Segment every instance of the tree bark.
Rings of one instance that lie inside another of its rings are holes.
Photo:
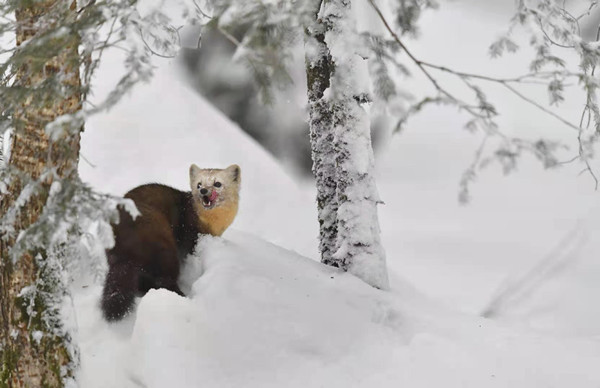
[[[313,164],[312,170],[316,180],[318,219],[320,228],[319,247],[322,262],[327,265],[338,266],[338,262],[331,257],[336,252],[337,231],[337,216],[338,206],[336,194],[334,137],[332,109],[330,104],[324,97],[324,92],[330,87],[330,78],[333,72],[333,62],[325,41],[326,26],[318,16],[321,1],[317,1],[315,9],[311,11],[314,15],[313,23],[305,29],[306,65],[309,114],[310,141]]]
[[[76,32],[70,30],[46,41],[44,48],[53,47],[47,57],[33,56],[21,65],[14,86],[22,89],[27,96],[13,114],[14,131],[11,137],[10,156],[6,166],[12,172],[8,193],[0,200],[0,213],[4,217],[14,205],[17,198],[28,182],[40,181],[41,187],[20,209],[14,223],[15,233],[3,235],[0,242],[0,318],[1,332],[0,358],[2,362],[0,373],[0,387],[62,387],[65,381],[73,375],[76,362],[68,336],[62,329],[60,320],[48,311],[51,307],[40,295],[44,292],[60,296],[66,292],[54,279],[45,262],[48,253],[44,249],[15,256],[11,252],[17,234],[36,222],[43,209],[49,194],[50,186],[54,180],[76,176],[81,128],[66,131],[58,140],[51,141],[45,131],[46,125],[62,115],[74,113],[81,109],[81,100],[78,47],[80,39]],[[45,0],[34,2],[25,1],[16,13],[17,31],[17,45],[19,46],[56,27],[56,23],[75,17],[75,2],[60,0]],[[28,298],[25,291],[34,287],[37,297]],[[51,78],[58,86],[47,83]],[[46,16],[52,10],[52,18]]]

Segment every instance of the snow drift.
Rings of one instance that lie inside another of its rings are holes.
[[[100,295],[100,286],[90,288],[78,304],[79,316],[89,317],[81,323],[82,369],[80,380],[82,387],[239,387],[450,387],[592,387],[600,385],[600,374],[595,367],[600,361],[600,349],[589,342],[548,338],[497,326],[492,321],[449,312],[407,287],[393,292],[384,292],[373,289],[356,278],[246,234],[235,231],[228,239],[204,237],[199,244],[197,254],[188,258],[181,281],[184,290],[189,290],[189,299],[164,290],[152,290],[140,300],[136,312],[119,324],[108,324],[102,320],[96,306],[88,301]]]

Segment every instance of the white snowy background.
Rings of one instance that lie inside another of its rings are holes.
[[[222,238],[204,238],[197,256],[189,259],[180,283],[190,298],[183,298],[164,290],[152,291],[138,301],[137,311],[116,325],[104,322],[98,306],[102,285],[90,278],[77,279],[73,287],[82,364],[78,380],[82,387],[543,387],[600,387],[600,261],[600,243],[593,234],[600,226],[599,198],[591,178],[574,165],[544,172],[534,160],[524,159],[515,174],[505,177],[496,165],[480,174],[472,189],[472,202],[465,207],[457,202],[459,178],[472,159],[480,140],[462,128],[467,118],[450,108],[429,108],[414,119],[402,134],[389,137],[376,157],[378,185],[383,202],[379,213],[392,287],[390,293],[374,290],[352,276],[318,264],[316,212],[312,185],[288,175],[273,157],[187,86],[176,61],[156,60],[157,72],[150,84],[138,86],[116,109],[88,121],[82,141],[81,177],[98,190],[120,195],[141,183],[160,182],[188,190],[188,167],[192,163],[208,167],[223,167],[236,162],[242,169],[241,207],[237,219]],[[527,53],[491,61],[486,48],[504,30],[511,15],[511,2],[491,1],[482,6],[476,2],[443,2],[440,11],[426,13],[421,20],[421,36],[409,44],[421,58],[461,70],[493,75],[517,75],[526,71]],[[552,118],[492,85],[486,89],[501,113],[501,129],[524,136],[549,136],[571,142],[574,134]],[[528,286],[506,301],[491,320],[480,315],[502,288],[526,276]],[[96,97],[109,91],[121,62],[117,55],[109,55],[97,78]],[[560,112],[576,122],[582,109],[581,95],[573,94]],[[429,85],[417,76],[403,84],[416,93]],[[544,91],[529,91],[545,102]]]

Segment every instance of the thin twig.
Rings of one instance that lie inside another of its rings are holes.
[[[439,85],[437,81],[426,69],[424,64],[410,52],[390,26],[388,22],[377,5],[371,0],[368,1],[371,4],[388,31],[392,36],[396,42],[429,80],[438,92],[444,95],[454,101],[460,106],[476,117],[486,118],[474,110],[472,106],[464,103]]]
[[[142,32],[141,28],[138,28],[139,33],[142,41],[146,47],[152,54],[162,58],[169,59],[174,58],[177,56],[175,54],[171,55],[167,55],[161,54],[152,49],[148,43],[146,41],[143,35],[143,30]]]
[[[576,18],[578,20],[582,19],[583,17],[588,16],[591,14],[592,9],[596,7],[598,3],[597,1],[593,1],[590,5],[586,12],[583,13]]]
[[[198,12],[203,16],[211,20],[213,19],[213,16],[211,16],[205,13],[201,8],[196,1],[197,0],[193,0],[193,2]]]
[[[559,165],[564,165],[572,163],[580,158],[580,157],[578,154],[570,159],[564,161],[560,161],[556,163]]]
[[[195,1],[197,0],[193,0],[193,4],[194,4],[197,10],[201,15],[210,20],[213,20],[213,16],[211,16],[204,12],[197,2]],[[196,48],[199,50],[201,48],[201,44],[202,34],[199,34]]]
[[[445,67],[436,65],[422,61],[415,57],[406,47],[392,28],[383,14],[379,7],[375,4],[374,0],[369,0],[369,2],[388,31],[396,42],[429,80],[438,91],[457,102],[460,101],[440,86],[436,79],[427,71],[426,67],[433,68],[453,74],[462,77],[474,78],[501,84],[513,93],[525,101],[562,122],[568,126],[577,130],[581,129],[565,119],[522,94],[509,84],[511,82],[519,82],[519,80],[526,78],[530,78],[534,75],[529,74],[519,77],[507,79],[503,79],[455,71]],[[543,75],[546,76],[553,73],[547,73]],[[482,116],[476,113],[477,118]],[[470,109],[468,112],[473,113]],[[570,73],[566,75],[574,75]]]
[[[553,117],[562,122],[566,125],[578,131],[580,131],[581,128],[574,124],[568,121],[557,114],[546,108],[541,105],[533,100],[524,95],[518,91],[513,87],[505,82],[501,84],[508,89],[513,93],[525,101],[534,106]]]
[[[564,14],[565,16],[573,21],[577,27],[577,31],[579,36],[581,36],[581,30],[580,26],[579,19],[575,18],[568,10],[567,12],[565,4],[563,1],[563,5],[560,9]]]
[[[580,174],[586,172],[587,170],[592,177],[595,183],[595,189],[597,192],[599,185],[599,181],[591,166],[589,162],[589,158],[585,154],[585,152],[583,148],[583,142],[582,138],[583,130],[580,130],[578,135],[579,153],[580,158],[584,163],[586,167]]]
[[[80,157],[91,167],[94,168],[98,167],[92,163],[87,159],[83,153],[80,153]]]
[[[544,26],[541,18],[537,13],[533,13],[536,18],[540,29],[546,38],[551,44],[561,48],[573,49],[576,46],[572,45],[567,45],[561,44],[555,41],[548,35],[544,28]]]
[[[422,60],[418,60],[418,62],[427,67],[449,73],[461,77],[477,79],[498,83],[522,83],[528,81],[532,81],[531,78],[551,78],[557,75],[570,76],[579,76],[575,73],[568,73],[552,71],[552,72],[529,73],[517,77],[507,78],[500,78],[477,74],[463,72],[451,69],[447,67],[438,65]]]

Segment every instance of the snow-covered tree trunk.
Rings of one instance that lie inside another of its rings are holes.
[[[370,100],[368,82],[369,78],[366,61],[356,53],[358,37],[350,0],[324,0],[321,4],[316,23],[308,28],[307,67],[309,93],[311,137],[314,163],[314,172],[317,180],[321,237],[321,250],[323,262],[349,271],[375,287],[385,289],[389,287],[384,249],[381,244],[377,210],[377,206],[380,202],[374,179],[374,159],[370,135],[370,122],[367,107]]]
[[[53,180],[76,176],[81,128],[66,129],[61,137],[51,142],[45,130],[47,125],[60,116],[74,113],[81,109],[81,100],[78,47],[80,39],[75,31],[67,30],[48,38],[38,56],[33,56],[21,63],[14,83],[30,96],[12,113],[14,131],[10,139],[10,156],[6,168],[11,170],[8,192],[0,199],[0,213],[3,217],[16,206],[20,208],[13,222],[14,232],[2,234],[0,244],[0,357],[2,364],[0,371],[0,387],[63,387],[67,381],[72,381],[77,356],[60,319],[61,304],[67,292],[62,272],[55,261],[47,260],[49,252],[44,249],[21,252],[15,255],[12,251],[18,234],[36,222],[45,206]],[[63,18],[72,18],[76,16],[75,2],[62,0],[23,2],[16,12],[17,46],[25,46],[31,38],[45,33],[58,20],[43,17],[50,9]],[[24,198],[27,191],[32,194],[30,198]]]
[[[324,92],[329,88],[333,65],[329,50],[325,42],[325,26],[318,17],[320,2],[316,2],[316,7],[311,13],[315,16],[305,30],[306,64],[309,113],[310,140],[313,165],[312,171],[316,179],[318,219],[320,228],[319,247],[322,262],[328,265],[336,266],[338,262],[331,257],[336,252],[337,231],[337,216],[338,206],[336,193],[334,135],[333,116],[330,104],[324,97]]]

